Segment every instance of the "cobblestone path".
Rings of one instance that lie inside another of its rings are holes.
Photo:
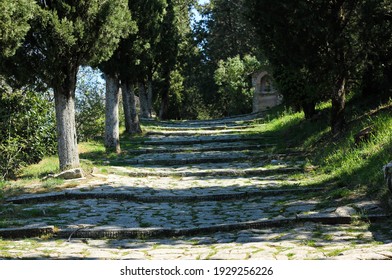
[[[290,150],[276,154],[274,140],[262,135],[250,135],[245,132],[254,125],[255,121],[261,122],[260,116],[250,115],[240,117],[209,121],[165,122],[149,124],[148,138],[140,148],[125,150],[126,156],[106,162],[109,174],[100,174],[97,169],[93,178],[78,181],[75,187],[58,192],[7,198],[5,205],[8,210],[21,213],[13,222],[17,227],[0,229],[0,259],[168,259],[302,259],[392,259],[392,228],[388,217],[378,202],[359,198],[349,200],[335,199],[330,195],[331,189],[326,186],[303,185],[300,178],[304,178],[304,155]]]

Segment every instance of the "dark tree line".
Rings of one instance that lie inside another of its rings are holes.
[[[331,114],[331,124],[332,132],[336,134],[343,130],[345,125],[345,109],[346,95],[354,86],[359,84],[362,90],[356,93],[378,97],[391,94],[391,66],[392,31],[391,26],[392,2],[383,0],[336,0],[332,1],[320,0],[303,1],[299,0],[283,0],[277,1],[247,0],[245,5],[250,20],[256,29],[261,50],[269,60],[274,71],[274,75],[286,100],[291,105],[302,107],[307,118],[311,118],[315,113],[315,105],[321,100],[331,100],[332,105]]]
[[[355,89],[357,95],[373,96],[377,99],[391,96],[392,73],[392,4],[390,0],[213,0],[202,6],[195,0],[62,0],[56,1],[0,0],[0,96],[9,94],[8,84],[14,89],[42,91],[52,88],[55,103],[58,149],[61,170],[79,166],[75,119],[75,90],[79,66],[100,67],[106,79],[106,115],[105,144],[108,150],[120,152],[119,139],[119,100],[122,93],[127,133],[137,133],[141,131],[135,104],[135,95],[139,97],[141,104],[140,116],[150,118],[155,110],[159,119],[206,118],[246,112],[250,109],[250,72],[259,67],[269,67],[287,104],[304,111],[306,118],[312,118],[316,112],[316,105],[322,101],[331,101],[331,127],[334,134],[343,130],[346,122],[345,111],[347,93]],[[202,20],[192,23],[194,8],[202,14]],[[234,72],[239,75],[226,75]]]
[[[3,14],[0,18],[1,34],[0,43],[0,74],[13,89],[27,87],[40,91],[51,88],[54,94],[57,130],[57,142],[61,171],[79,166],[75,118],[75,92],[78,70],[81,65],[99,66],[103,70],[107,82],[106,105],[106,130],[105,144],[108,150],[120,151],[118,131],[118,110],[119,90],[120,86],[124,96],[129,132],[141,131],[134,108],[133,88],[138,87],[141,100],[147,84],[150,97],[147,93],[147,114],[151,111],[152,79],[156,72],[164,84],[159,92],[163,104],[160,114],[162,118],[166,117],[171,74],[176,65],[180,40],[180,24],[181,12],[185,11],[187,15],[192,1],[181,0],[115,1],[90,0],[82,1],[65,0],[53,1],[1,0],[0,5]]]

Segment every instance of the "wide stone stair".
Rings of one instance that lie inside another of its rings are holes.
[[[124,151],[125,156],[120,159],[111,159],[106,162],[109,174],[94,173],[95,178],[78,182],[77,186],[62,191],[6,198],[6,203],[12,211],[20,213],[13,221],[15,227],[0,228],[0,238],[19,238],[49,235],[56,239],[126,239],[175,238],[273,228],[300,227],[307,223],[322,224],[349,224],[356,220],[373,221],[388,217],[378,202],[364,199],[343,200],[331,198],[329,187],[302,183],[309,175],[304,168],[306,154],[298,151],[290,150],[276,152],[274,139],[261,135],[254,135],[248,131],[254,124],[264,122],[260,115],[248,115],[212,121],[164,122],[148,122],[147,138],[139,148]]]

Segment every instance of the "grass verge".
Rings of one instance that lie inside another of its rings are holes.
[[[305,120],[303,113],[290,111],[281,106],[269,111],[266,116],[264,125],[256,127],[251,133],[272,136],[276,139],[277,147],[275,152],[283,152],[288,149],[302,151],[306,154],[306,163],[305,168],[309,170],[307,176],[309,184],[332,185],[339,196],[348,197],[354,195],[371,197],[379,199],[386,199],[389,195],[383,179],[382,167],[392,160],[392,104],[392,100],[372,108],[361,106],[357,100],[350,100],[347,105],[347,125],[345,131],[336,137],[332,136],[329,126],[329,116],[330,104],[324,103],[318,107],[319,114],[312,120]],[[359,141],[356,136],[365,128],[370,128],[371,132],[366,138]]]
[[[20,171],[16,180],[10,181],[0,181],[0,201],[5,197],[13,196],[26,193],[35,193],[51,191],[75,186],[76,182],[65,182],[64,180],[51,178],[47,179],[48,175],[59,173],[59,160],[57,156],[50,156],[43,159],[39,163],[27,166]],[[88,179],[95,169],[102,173],[107,173],[107,165],[113,161],[119,166],[123,161],[132,157],[129,153],[130,150],[139,148],[145,138],[142,136],[130,136],[124,133],[120,137],[122,151],[119,155],[115,153],[106,153],[103,142],[93,141],[80,143],[78,146],[81,166]]]

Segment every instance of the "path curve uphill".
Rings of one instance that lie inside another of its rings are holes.
[[[15,227],[0,228],[0,258],[113,259],[342,259],[387,259],[392,257],[390,241],[392,235],[381,220],[388,217],[378,202],[364,199],[335,199],[329,186],[314,186],[302,182],[303,178],[312,176],[304,171],[305,155],[295,150],[277,150],[275,140],[261,133],[251,134],[254,125],[261,126],[263,122],[262,116],[255,114],[209,121],[163,122],[145,121],[149,130],[146,135],[147,139],[136,149],[123,148],[125,156],[107,161],[109,174],[95,174],[93,179],[79,181],[77,186],[62,191],[6,198],[5,206],[15,214],[13,221]]]

